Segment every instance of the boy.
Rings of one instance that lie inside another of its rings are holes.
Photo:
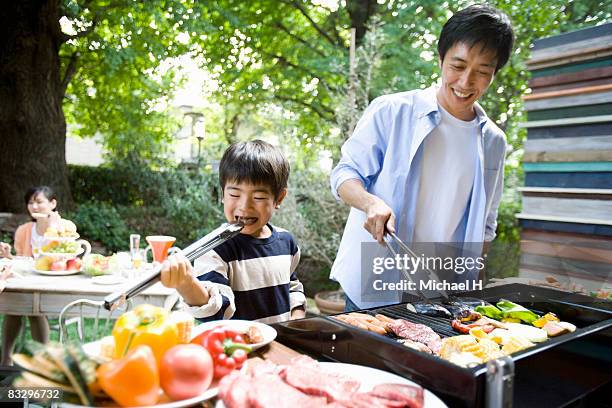
[[[487,5],[475,5],[459,11],[449,19],[443,28],[438,42],[439,64],[441,71],[441,84],[437,87],[382,96],[373,101],[342,148],[342,157],[331,175],[331,185],[334,195],[352,207],[330,277],[340,283],[346,294],[346,310],[380,306],[389,302],[362,301],[360,256],[354,252],[364,242],[383,242],[386,231],[396,232],[405,243],[484,243],[484,251],[495,236],[497,210],[502,192],[506,142],[504,133],[489,119],[476,101],[487,91],[497,73],[507,62],[512,52],[514,36],[510,21],[504,13]]]
[[[244,227],[240,234],[194,261],[194,268],[183,256],[177,255],[164,262],[161,273],[161,281],[165,286],[177,289],[193,315],[200,320],[238,319],[255,320],[270,323],[305,317],[303,288],[295,272],[300,256],[299,248],[289,232],[269,224],[270,219],[287,194],[287,182],[290,170],[289,164],[280,151],[266,142],[256,140],[232,144],[224,154],[220,163],[219,176],[223,195],[224,215],[229,223],[243,221]]]

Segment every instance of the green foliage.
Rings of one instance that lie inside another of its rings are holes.
[[[113,251],[125,250],[127,245],[129,245],[129,232],[125,223],[116,209],[107,203],[90,201],[79,205],[74,213],[67,214],[67,218],[71,219],[77,225],[80,235],[92,240],[101,242],[108,250]]]

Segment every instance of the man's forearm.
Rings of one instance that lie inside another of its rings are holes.
[[[355,208],[365,212],[367,207],[375,203],[376,197],[366,191],[361,181],[356,179],[350,179],[343,182],[338,188],[338,194],[343,202]]]

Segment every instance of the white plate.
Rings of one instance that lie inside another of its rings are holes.
[[[249,327],[254,326],[260,330],[264,339],[265,340],[259,343],[251,344],[253,350],[260,348],[273,341],[277,334],[276,330],[270,326],[262,323],[242,320],[223,320],[219,321],[206,322],[195,327],[192,331],[192,338],[193,338],[205,331],[221,326],[230,328],[241,331],[246,331]],[[99,340],[93,342],[87,343],[82,346],[85,353],[93,357],[99,356],[100,354],[101,344]]]
[[[124,277],[115,275],[101,275],[97,276],[93,276],[91,279],[91,282],[96,284],[105,285],[114,285],[122,283],[123,283],[127,280]]]
[[[33,269],[33,271],[37,273],[42,275],[53,276],[61,276],[74,275],[79,273],[83,270],[82,269],[76,270],[72,270],[52,271],[47,271],[43,270]]]
[[[195,337],[205,331],[213,329],[221,326],[230,328],[239,331],[247,332],[248,328],[254,326],[259,329],[263,337],[263,341],[258,343],[250,344],[253,350],[260,348],[272,342],[276,338],[277,334],[276,330],[270,326],[266,324],[258,322],[243,320],[221,320],[217,321],[213,321],[204,323],[197,326],[193,329],[192,337]]]
[[[188,407],[196,405],[200,403],[216,396],[218,392],[218,387],[215,386],[210,388],[200,395],[196,397],[179,401],[175,401],[149,406],[147,407],[166,408],[177,408]],[[61,403],[60,406],[68,408],[85,408],[85,406],[73,404],[65,403]],[[104,407],[107,408],[106,404]]]

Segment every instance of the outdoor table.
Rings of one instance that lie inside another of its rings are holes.
[[[102,285],[92,282],[91,277],[81,274],[62,276],[51,276],[41,275],[34,272],[24,272],[21,277],[13,277],[8,280],[4,291],[0,293],[0,314],[39,316],[43,315],[58,317],[64,306],[77,299],[85,299],[100,301],[106,296],[125,285],[133,285],[132,280],[113,285]],[[158,282],[133,299],[134,305],[145,303],[162,307],[167,306],[167,302],[171,302],[177,292],[173,289],[167,288]],[[82,311],[83,317],[96,317],[97,308],[84,307]],[[80,309],[74,308],[72,315]],[[101,316],[106,316],[106,313],[101,313]]]

